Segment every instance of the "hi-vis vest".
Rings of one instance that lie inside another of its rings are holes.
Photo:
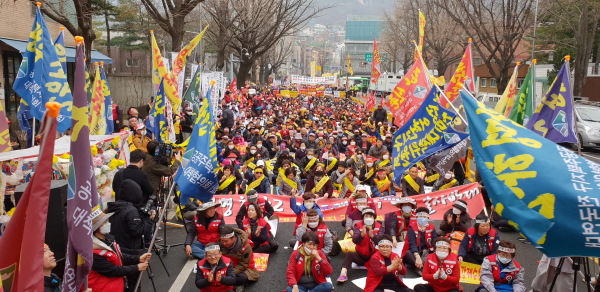
[[[426,246],[430,251],[432,248],[432,233],[434,229],[435,231],[435,227],[433,224],[429,223],[427,228],[425,231]],[[421,246],[420,243],[420,238],[421,240],[420,232],[418,228],[418,224],[417,224],[416,220],[411,220],[410,225],[415,233],[416,239],[417,248],[419,251]]]
[[[91,269],[88,279],[88,287],[93,289],[95,291],[124,291],[124,277],[109,277],[101,275],[97,272]],[[118,244],[114,241],[114,245],[116,252],[110,250],[98,249],[94,249],[92,253],[105,257],[109,261],[116,266],[123,266],[122,256]]]
[[[488,245],[491,253],[492,251],[493,253],[493,245],[496,235],[496,230],[492,229],[491,228],[489,232]],[[474,227],[472,227],[467,230],[467,234],[469,238],[469,243],[468,247],[467,252],[471,249],[473,242],[472,236],[476,233],[474,232],[476,232]]]
[[[374,247],[374,244],[368,234],[364,237],[360,244],[356,245],[356,246],[355,250],[361,254],[366,256],[370,256],[376,251]],[[375,234],[378,234],[381,227],[381,223],[375,222],[373,227],[373,231],[371,231]],[[362,230],[364,225],[363,221],[361,221],[356,223],[357,229]]]
[[[512,261],[515,265],[515,269],[509,269],[508,266],[501,270],[498,264],[497,259],[497,254],[495,254],[487,257],[491,265],[494,282],[498,282],[504,284],[512,284],[512,282],[521,269],[520,265],[517,261],[513,259]],[[504,278],[501,278],[502,271],[505,275]]]
[[[368,273],[364,290],[366,292],[373,292],[379,285],[383,279],[383,276],[380,277],[374,274],[370,268],[370,259],[365,266],[367,267]],[[404,284],[398,269],[394,269],[394,270],[390,272],[394,277],[400,284],[402,286],[406,287],[406,285]],[[384,266],[386,266],[384,257],[378,252],[373,254],[372,258],[377,260]],[[400,256],[399,255],[392,252],[390,255],[390,259],[393,263],[393,261]]]
[[[197,231],[197,240],[205,245],[212,242],[217,242],[220,238],[219,230],[219,226],[221,222],[221,217],[217,214],[216,218],[210,222],[208,229],[202,224],[198,223],[198,214],[195,218],[195,223]]]
[[[226,276],[227,268],[232,264],[230,259],[226,256],[222,256],[221,259],[225,263],[225,267],[221,269],[214,272],[213,276],[213,280],[210,286],[206,288],[202,289],[202,292],[224,292],[232,290],[234,288],[231,286],[226,286],[215,280],[217,275]],[[203,274],[204,278],[208,278],[210,273],[212,272],[212,269],[208,269],[205,267],[203,267],[206,260],[206,258],[198,262],[198,272]]]

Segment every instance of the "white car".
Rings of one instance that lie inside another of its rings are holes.
[[[582,149],[586,147],[600,147],[600,107],[588,104],[575,103],[575,109],[577,120],[577,124],[578,138]]]

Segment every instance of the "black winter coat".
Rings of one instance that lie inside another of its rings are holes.
[[[142,202],[146,202],[150,196],[154,194],[155,190],[150,181],[147,174],[138,167],[134,165],[130,165],[125,168],[118,171],[115,175],[112,184],[112,188],[115,193],[115,201],[120,201],[120,195],[119,190],[121,186],[122,181],[128,179],[132,180],[138,184],[141,188],[142,192]]]

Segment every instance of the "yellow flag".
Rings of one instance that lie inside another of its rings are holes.
[[[172,67],[172,72],[174,76],[178,76],[187,60],[187,58],[197,45],[200,41],[205,33],[208,27],[208,24],[203,31],[199,34],[186,46],[179,52],[174,62],[173,69]]]
[[[177,85],[177,78],[172,72],[168,72],[164,64],[164,62],[153,33],[152,34],[152,48],[153,70],[153,81],[156,87],[159,85],[162,77],[165,79],[164,85],[165,93],[172,106],[173,109],[177,109],[181,103],[181,98],[178,93]]]
[[[505,115],[509,104],[512,105],[514,102],[514,98],[517,92],[517,84],[518,70],[519,64],[518,62],[514,69],[513,75],[511,77],[504,92],[496,106],[494,110],[499,113]]]
[[[348,71],[352,76],[353,74],[353,70],[351,66],[350,56],[348,53],[348,59],[347,63]]]
[[[426,20],[424,16],[420,10],[419,11],[419,38],[420,36],[418,47],[418,52],[416,49],[415,51],[414,59],[415,63],[418,58],[419,58],[418,54],[423,51],[424,36],[425,30]]]
[[[90,106],[90,114],[89,118],[90,130],[90,135],[106,135],[106,125],[105,112],[104,91],[102,85],[102,81],[100,72],[98,64],[96,62],[96,68],[95,79],[93,85],[92,94],[92,98]]]

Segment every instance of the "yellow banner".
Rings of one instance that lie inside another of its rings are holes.
[[[341,91],[340,94],[340,98],[345,98],[346,96],[346,92],[345,91]]]
[[[519,63],[514,68],[513,74],[506,87],[503,93],[494,110],[499,113],[506,115],[506,111],[508,107],[512,105],[514,101],[514,97],[517,92],[516,86],[517,88],[517,80]]]
[[[462,283],[479,285],[480,283],[480,279],[481,265],[477,265],[472,263],[464,262],[463,260],[460,267],[461,271],[460,276],[461,276],[460,281]]]
[[[163,75],[165,79],[164,83],[164,87],[165,93],[173,108],[173,109],[177,109],[181,103],[181,99],[176,86],[177,82],[177,78],[170,72],[168,72],[165,66],[160,50],[152,32],[152,47],[153,69],[153,81],[156,87],[160,84],[160,80]]]
[[[179,52],[173,63],[172,74],[177,77],[183,68],[187,60],[187,58],[191,53],[200,41],[202,38],[208,27],[208,24],[203,31],[199,34],[186,46]]]
[[[414,61],[416,62],[419,57],[418,54],[423,51],[424,36],[425,30],[426,20],[424,16],[420,10],[419,11],[419,38],[420,36],[418,47],[418,51],[415,49]]]
[[[312,60],[310,64],[311,66],[311,77],[315,77],[316,73],[316,68],[314,60],[313,62]]]
[[[91,104],[90,105],[90,117],[89,121],[90,125],[90,135],[105,135],[106,133],[105,105],[104,100],[104,92],[103,90],[101,76],[98,64],[96,62],[96,73],[93,87]]]
[[[290,91],[290,97],[296,97],[300,94],[299,93],[298,91]]]
[[[289,96],[290,94],[290,90],[281,90],[280,92],[282,96]]]

